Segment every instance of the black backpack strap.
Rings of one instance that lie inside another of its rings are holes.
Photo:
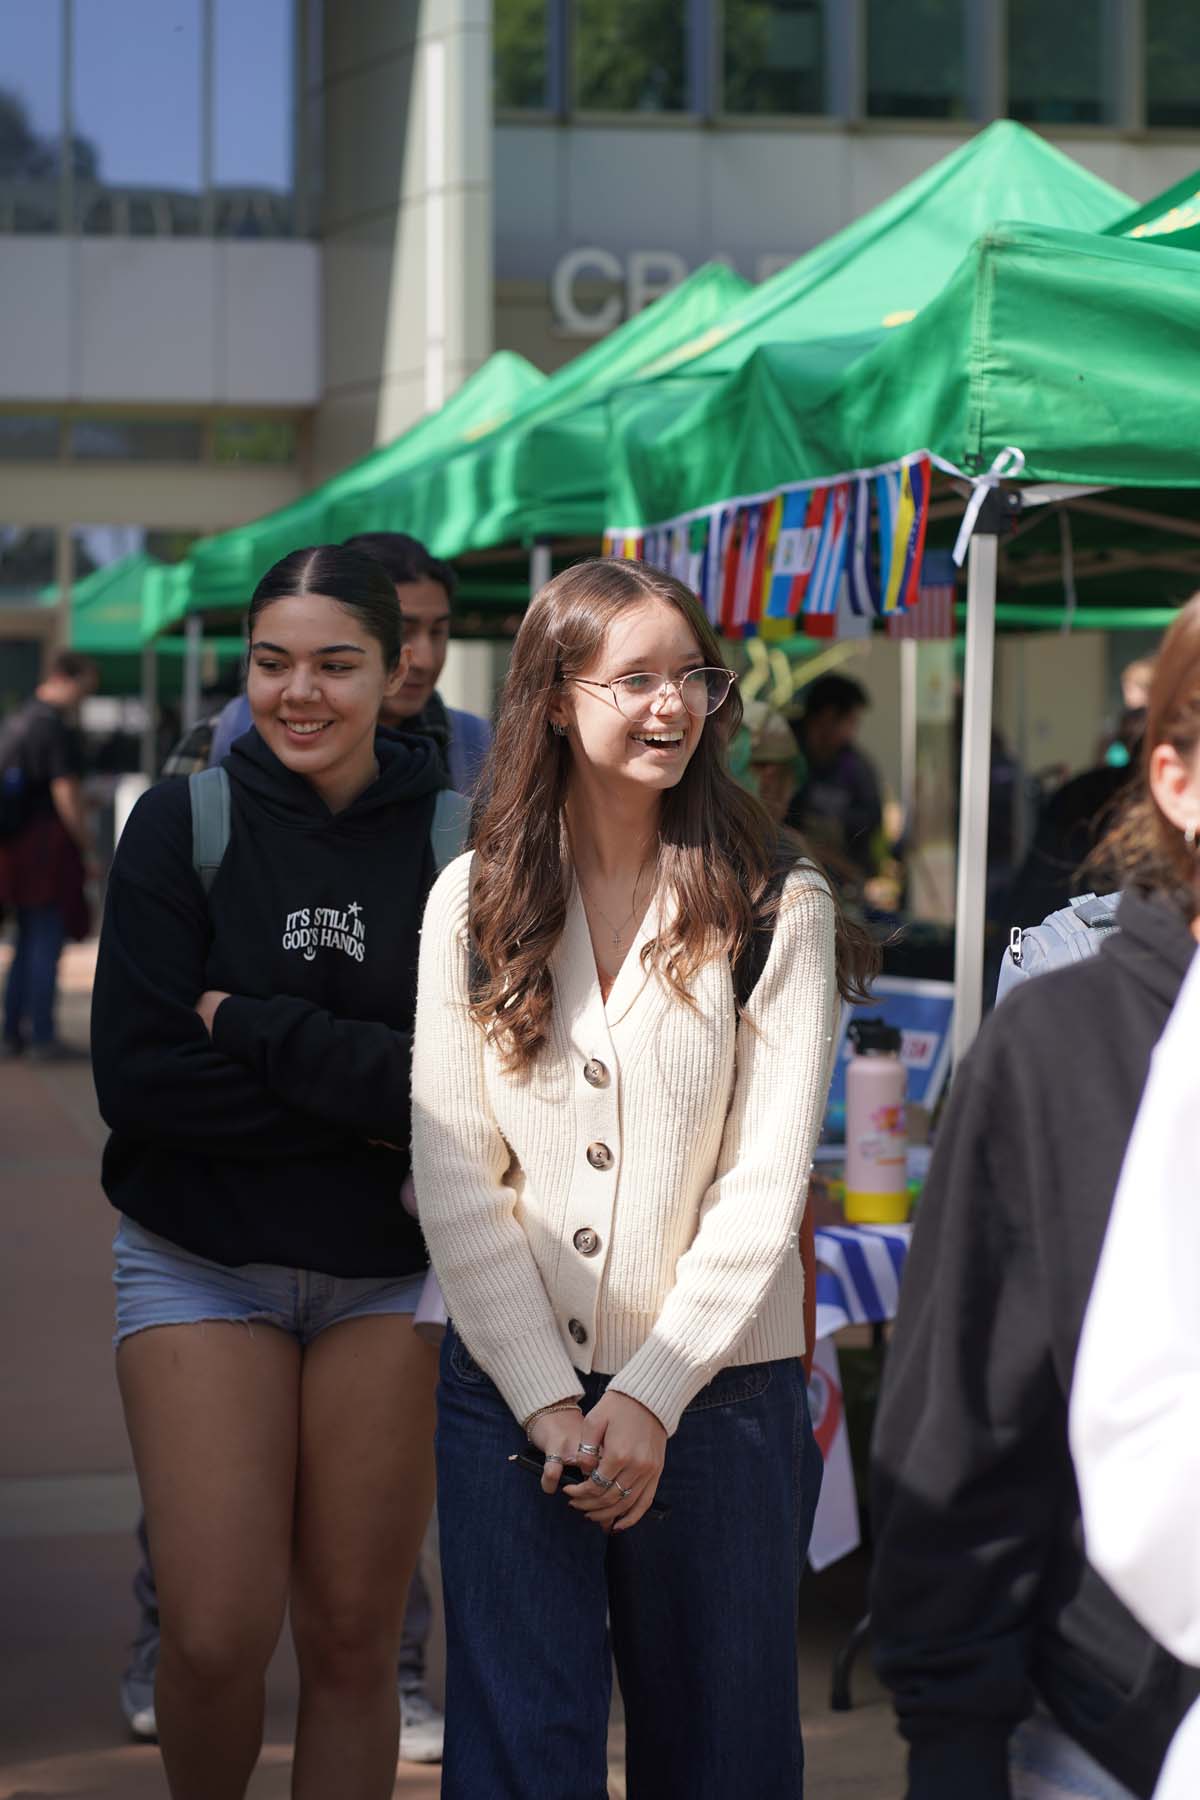
[[[772,946],[779,904],[786,881],[792,870],[802,858],[782,845],[776,849],[771,873],[760,904],[760,918],[751,935],[734,961],[732,969],[735,1000],[739,1016],[743,1013],[764,971]]]
[[[188,778],[192,823],[192,855],[193,865],[206,895],[210,892],[229,844],[231,831],[231,809],[229,776],[222,765],[192,773]]]

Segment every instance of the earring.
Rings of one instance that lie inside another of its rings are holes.
[[[1196,822],[1190,822],[1183,832],[1185,846],[1189,852],[1195,854],[1197,847],[1198,827]]]
[[[552,725],[552,730],[556,736],[565,738],[568,734],[567,726],[555,721]]]

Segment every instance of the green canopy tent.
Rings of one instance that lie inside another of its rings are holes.
[[[531,458],[531,445],[539,426],[572,418],[618,386],[632,380],[666,352],[714,326],[747,291],[748,283],[723,264],[708,264],[559,370],[491,429],[468,432],[439,456],[347,496],[332,509],[335,535],[403,527],[445,558],[504,545],[531,545],[538,538],[580,533],[598,538],[603,522],[606,445],[602,419],[597,411],[570,437],[554,486],[543,490],[544,467]]]
[[[1200,325],[1200,261],[1191,249],[1035,225],[999,224],[981,238],[942,290],[905,328],[841,369],[816,365],[803,344],[767,344],[651,441],[631,433],[614,459],[615,483],[610,525],[618,532],[690,522],[723,505],[887,464],[925,450],[983,490],[999,484],[991,470],[1009,445],[1024,451],[1025,502],[1069,503],[1082,519],[1103,523],[1096,568],[1129,577],[1131,565],[1102,542],[1114,526],[1127,534],[1171,518],[1156,501],[1133,506],[1095,489],[1183,489],[1200,486],[1200,404],[1185,377]],[[993,640],[998,559],[997,522],[988,519],[988,530],[971,538],[969,565],[956,979],[959,996],[956,1050],[969,1044],[979,1017]],[[1183,547],[1169,552],[1175,580],[1194,586],[1200,571],[1200,526],[1176,512]]]
[[[334,513],[354,495],[394,483],[407,471],[444,452],[449,447],[489,432],[546,385],[547,378],[522,357],[507,351],[496,353],[464,383],[441,409],[420,419],[411,429],[282,509],[263,518],[201,541],[192,551],[189,611],[243,610],[256,581],[280,557],[305,544],[339,539],[367,526],[335,523]],[[390,529],[401,528],[393,518]]]

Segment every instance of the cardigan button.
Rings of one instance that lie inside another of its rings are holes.
[[[571,1319],[568,1324],[568,1332],[575,1343],[579,1345],[586,1344],[588,1337],[588,1331],[579,1319]]]
[[[600,1239],[596,1231],[590,1228],[582,1228],[573,1235],[573,1245],[580,1254],[590,1257],[596,1254],[600,1247]]]
[[[584,1065],[583,1072],[585,1081],[593,1088],[601,1088],[607,1086],[609,1078],[609,1073],[605,1064],[598,1059],[592,1058]]]
[[[602,1172],[611,1170],[615,1160],[612,1152],[608,1146],[601,1142],[595,1142],[589,1146],[586,1153],[588,1162],[593,1169]]]

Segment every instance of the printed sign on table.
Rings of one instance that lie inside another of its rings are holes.
[[[826,1116],[824,1143],[840,1143],[844,1137],[846,1066],[854,1052],[846,1034],[853,1017],[881,1017],[902,1032],[901,1057],[907,1071],[907,1100],[932,1111],[943,1089],[950,1065],[953,1012],[953,987],[951,983],[903,977],[879,976],[873,984],[873,999],[867,1004],[843,1007],[839,1042]]]

